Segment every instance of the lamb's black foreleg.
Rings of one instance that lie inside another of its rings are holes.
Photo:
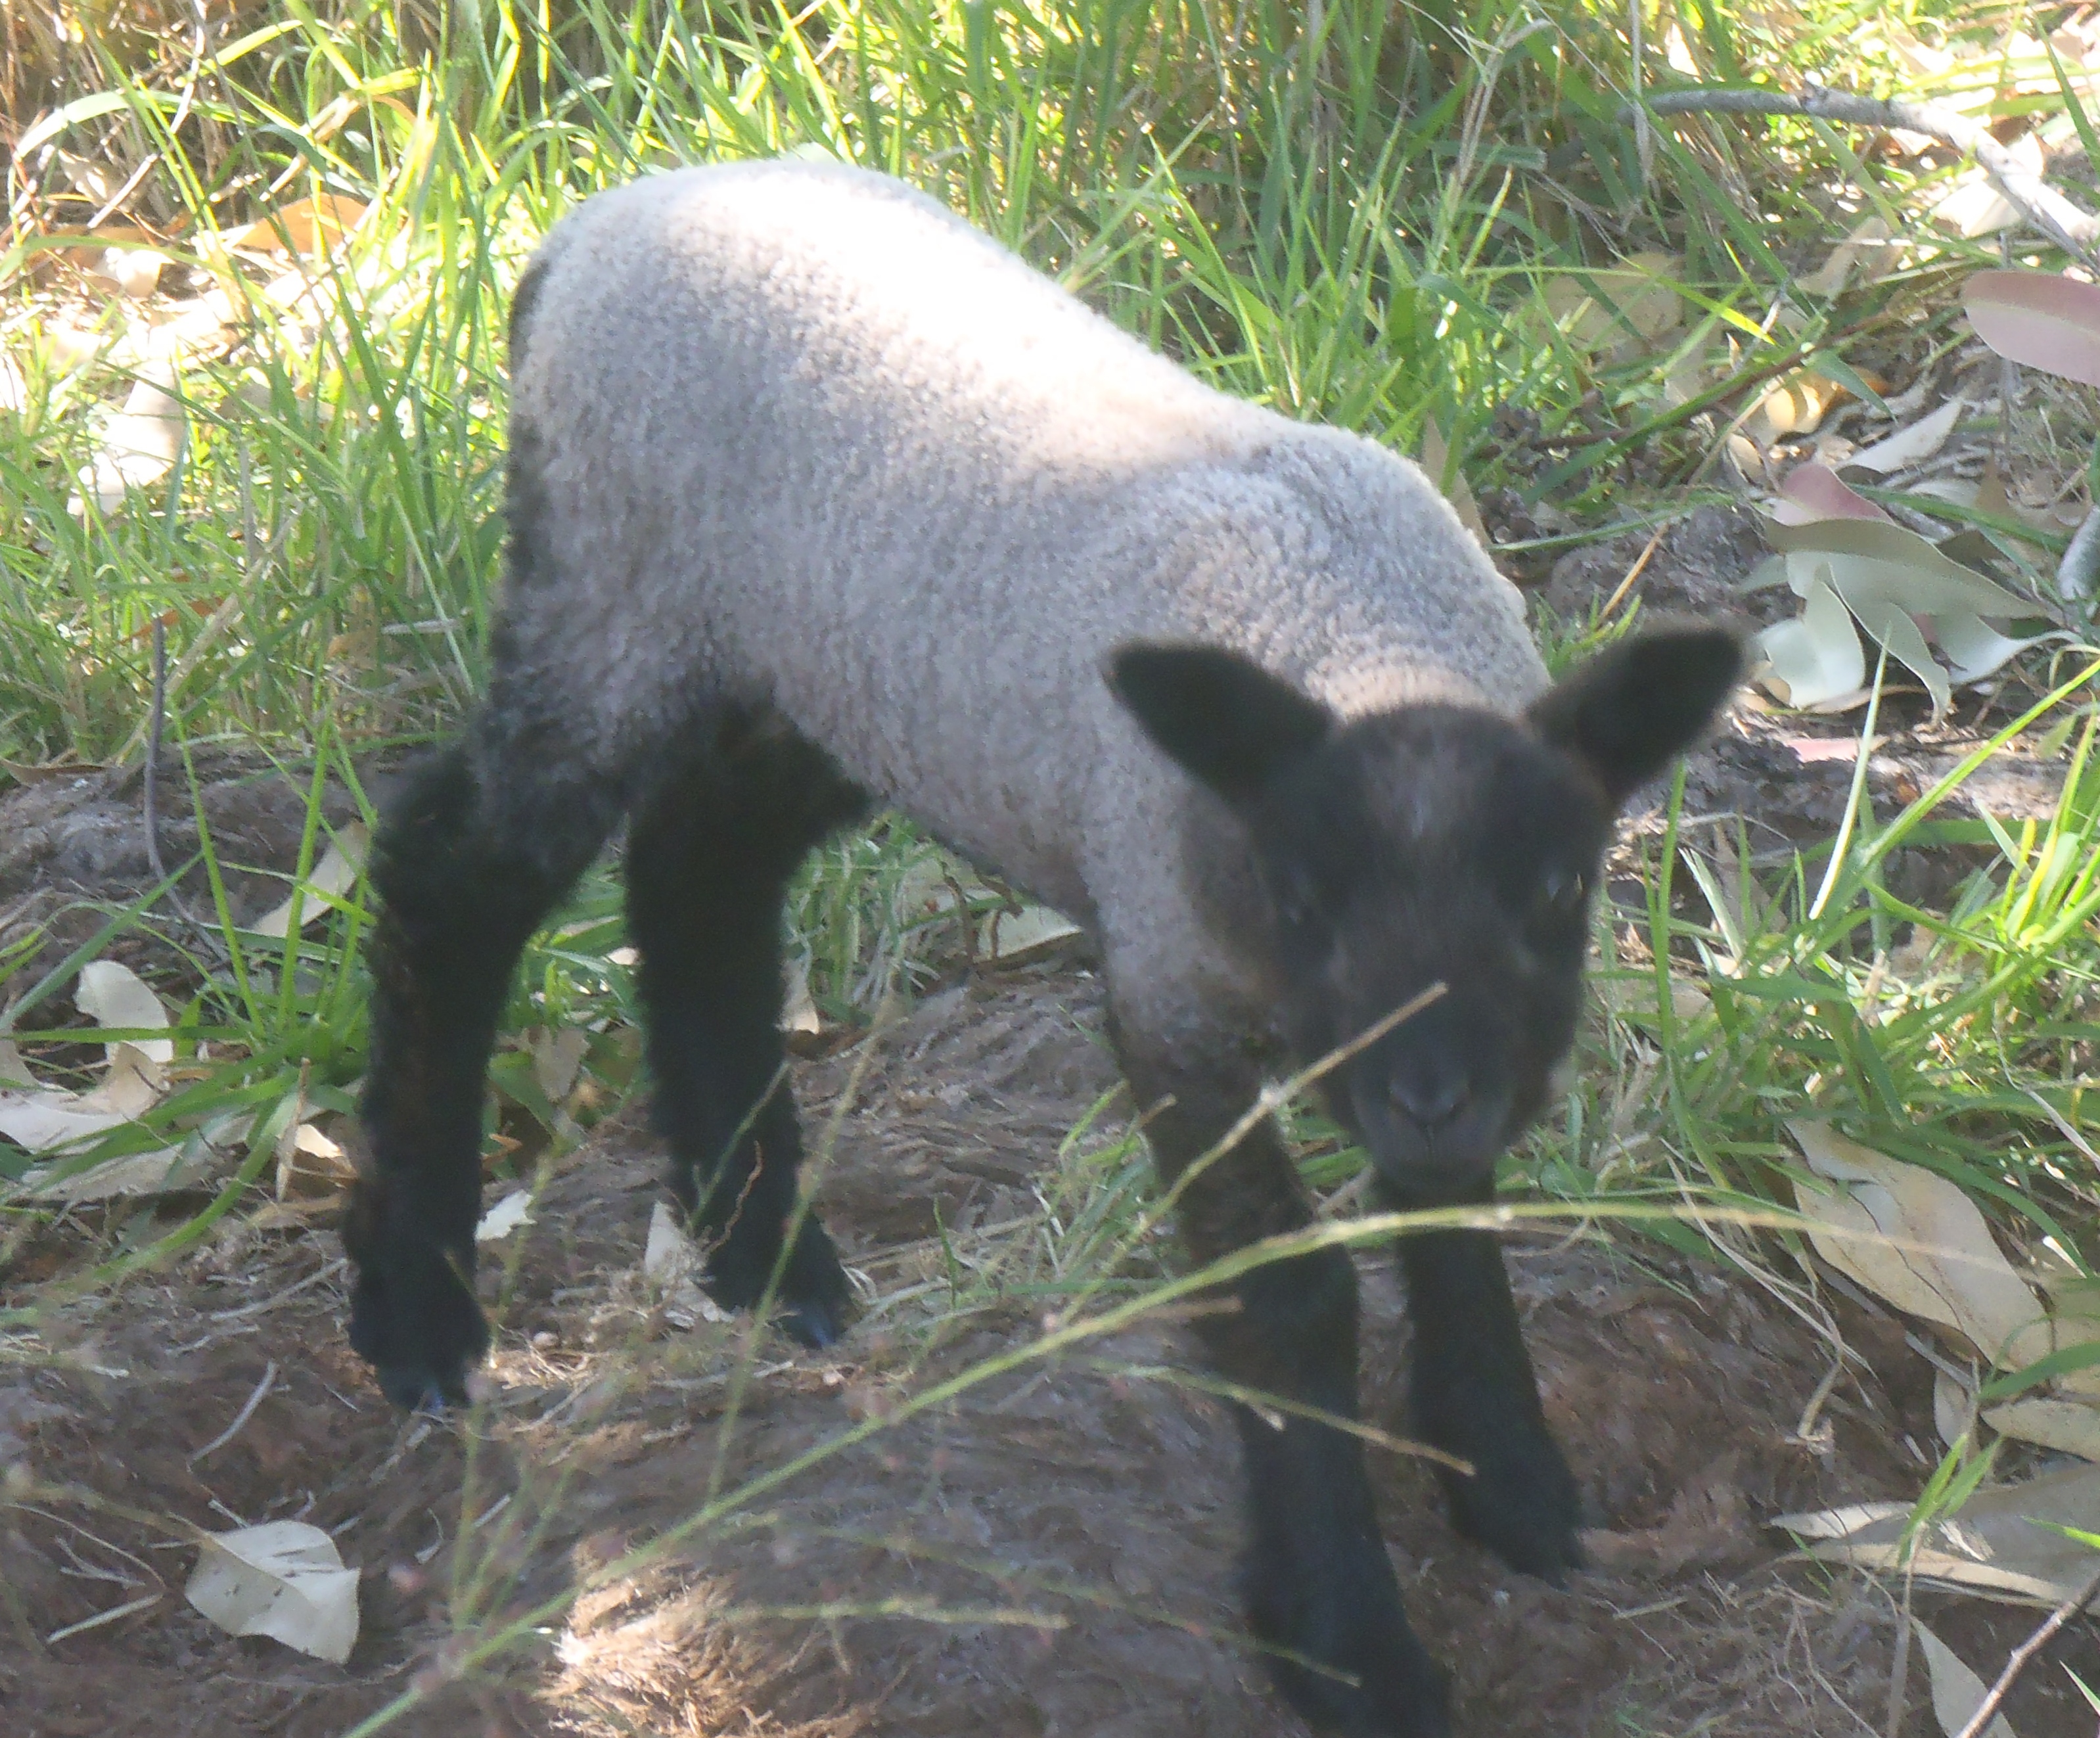
[[[1304,1415],[1307,1410],[1351,1422],[1357,1418],[1357,1297],[1354,1269],[1346,1251],[1330,1248],[1267,1264],[1221,1289],[1220,1312],[1198,1317],[1197,1329],[1220,1374],[1244,1390],[1275,1400],[1233,1407],[1243,1446],[1249,1524],[1245,1592],[1251,1628],[1272,1651],[1266,1662],[1280,1689],[1315,1727],[1368,1738],[1440,1738],[1449,1731],[1444,1677],[1411,1632],[1377,1519],[1360,1437]],[[1188,1184],[1179,1206],[1181,1231],[1193,1260],[1204,1264],[1257,1240],[1304,1228],[1312,1215],[1275,1130],[1265,1122]],[[1229,1127],[1254,1096],[1249,1083],[1223,1083],[1145,1063],[1126,1052],[1124,1063],[1143,1105],[1157,1106],[1146,1127],[1163,1181],[1171,1184]]]
[[[373,845],[370,880],[383,905],[368,952],[373,976],[370,1056],[361,1113],[371,1150],[342,1223],[346,1246],[356,1266],[350,1338],[396,1404],[413,1406],[463,1399],[466,1373],[487,1349],[488,1334],[473,1291],[485,1074],[497,1021],[522,946],[595,854],[617,811],[607,797],[532,801],[534,772],[521,761],[514,788],[489,792],[463,743],[433,755],[412,773],[383,818]]]
[[[1555,1580],[1584,1561],[1577,1533],[1581,1507],[1577,1484],[1544,1419],[1500,1248],[1491,1233],[1446,1230],[1404,1237],[1399,1245],[1416,1332],[1412,1393],[1416,1428],[1428,1443],[1473,1464],[1471,1476],[1439,1467],[1455,1523],[1462,1532],[1493,1548],[1514,1568]]]
[[[861,811],[863,799],[822,757],[774,722],[739,727],[664,783],[638,812],[627,849],[628,910],[647,1016],[656,1123],[672,1149],[671,1183],[708,1254],[709,1290],[726,1308],[757,1305],[779,1266],[782,1325],[810,1345],[827,1345],[842,1332],[850,1293],[832,1242],[814,1214],[806,1212],[783,1265],[783,1232],[795,1209],[801,1141],[781,1034],[783,903],[788,880],[814,844]]]

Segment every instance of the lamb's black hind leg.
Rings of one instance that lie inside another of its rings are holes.
[[[844,1327],[850,1293],[832,1242],[813,1213],[805,1212],[784,1264],[779,1261],[788,1224],[795,1211],[801,1143],[781,1034],[783,906],[788,881],[813,845],[864,810],[864,798],[822,754],[771,718],[739,721],[659,788],[636,815],[627,852],[628,911],[647,1017],[657,1123],[672,1149],[671,1183],[708,1255],[709,1291],[726,1308],[750,1308],[761,1301],[778,1268],[781,1324],[804,1343],[820,1347],[836,1339]]]
[[[464,740],[425,760],[387,808],[374,844],[371,880],[383,903],[372,942],[371,1050],[361,1114],[372,1152],[355,1188],[341,1229],[356,1269],[349,1338],[395,1402],[409,1407],[464,1399],[466,1373],[488,1348],[488,1334],[474,1295],[474,1231],[479,1210],[482,1113],[487,1063],[516,959],[526,941],[590,861],[618,815],[619,801],[609,787],[558,781],[530,751],[501,752],[484,718],[479,746]]]

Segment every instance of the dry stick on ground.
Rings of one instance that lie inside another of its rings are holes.
[[[2060,1604],[2027,1639],[2012,1652],[2000,1675],[1956,1738],[1980,1738],[2000,1709],[2025,1668],[2053,1636],[2100,1594],[2100,1572],[2096,1572],[2073,1596]]]
[[[1639,108],[1630,104],[1619,111],[1621,121],[1630,121],[1643,110],[1654,117],[1688,113],[1743,113],[1812,118],[1922,134],[1974,158],[2005,199],[2037,230],[2098,269],[2092,244],[2100,240],[2100,218],[2088,213],[2019,164],[1979,121],[1937,104],[1868,98],[1811,86],[1798,96],[1774,91],[1693,88],[1650,95]]]

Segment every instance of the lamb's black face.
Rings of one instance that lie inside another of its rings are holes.
[[[1367,1147],[1388,1183],[1410,1197],[1450,1199],[1487,1177],[1498,1154],[1544,1105],[1550,1073],[1571,1044],[1578,1014],[1589,905],[1612,817],[1605,795],[1572,757],[1502,718],[1457,708],[1427,706],[1364,721],[1341,731],[1273,784],[1244,814],[1268,909],[1271,951],[1283,989],[1279,1012],[1296,1056],[1321,1057],[1440,981],[1443,996],[1344,1061],[1326,1079],[1332,1111]]]
[[[1332,1111],[1364,1144],[1391,1192],[1421,1205],[1477,1195],[1502,1149],[1545,1105],[1550,1077],[1576,1033],[1591,895],[1617,806],[1701,731],[1736,679],[1740,656],[1732,635],[1704,628],[1657,633],[1616,646],[1551,690],[1520,721],[1457,706],[1417,706],[1340,726],[1323,708],[1238,657],[1209,648],[1124,647],[1110,677],[1118,694],[1162,748],[1225,799],[1246,828],[1265,909],[1268,951],[1281,986],[1280,1019],[1302,1062],[1326,1056],[1439,982],[1442,995],[1339,1065],[1325,1081]]]

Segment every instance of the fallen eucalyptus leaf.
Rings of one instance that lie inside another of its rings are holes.
[[[1671,277],[1682,263],[1674,255],[1645,251],[1629,257],[1620,266],[1555,276],[1545,288],[1545,306],[1571,342],[1589,352],[1632,342],[1649,344],[1683,322],[1683,302]]]
[[[164,1069],[140,1048],[126,1041],[110,1046],[110,1062],[101,1081],[74,1101],[82,1110],[112,1114],[124,1120],[135,1120],[157,1103],[165,1091],[166,1079]]]
[[[104,428],[99,450],[92,463],[78,472],[76,488],[66,504],[69,515],[83,516],[90,501],[103,514],[114,511],[131,488],[148,487],[170,471],[185,438],[187,426],[185,407],[174,392],[173,370],[163,365],[149,365],[133,386],[123,408]]]
[[[2027,1396],[1984,1411],[1983,1422],[2002,1435],[2095,1462],[2100,1462],[2100,1406],[2074,1400]],[[2095,1514],[2093,1523],[2100,1525],[2100,1513]]]
[[[1985,1487],[1970,1497],[1957,1512],[1920,1529],[1913,1567],[1919,1578],[2009,1602],[2052,1607],[2066,1601],[2090,1579],[2094,1561],[2091,1547],[2057,1529],[2065,1527],[2091,1530],[2100,1510],[2100,1467],[2081,1464],[2059,1468],[2021,1485]],[[1780,1517],[1769,1524],[1811,1542],[1807,1555],[1877,1571],[1898,1570],[1913,1509],[1908,1502],[1873,1502]]]
[[[1912,1617],[1912,1629],[1926,1662],[1935,1715],[1946,1738],[1959,1738],[1982,1706],[1988,1692],[1981,1678],[1921,1621]],[[1995,1716],[1984,1730],[1981,1738],[2016,1738],[2004,1715]]]
[[[1857,493],[1829,468],[1812,460],[1795,465],[1788,474],[1771,509],[1771,517],[1780,524],[1793,526],[1833,518],[1854,518],[1894,523],[1886,510]]]
[[[1758,635],[1755,646],[1768,667],[1759,677],[1783,703],[1806,711],[1860,696],[1867,675],[1866,660],[1852,617],[1825,577],[1820,576],[1807,592],[1801,616],[1770,624]]]
[[[810,983],[811,959],[807,953],[796,953],[783,960],[783,975],[787,981],[779,1029],[785,1034],[815,1035],[822,1030],[822,1017],[814,1002]]]
[[[287,1127],[276,1143],[276,1198],[280,1202],[333,1200],[353,1180],[356,1168],[341,1145],[312,1123],[302,1121]],[[219,1145],[228,1130],[208,1127],[203,1131],[206,1140]]]
[[[557,1029],[536,1028],[529,1043],[536,1082],[550,1104],[558,1105],[567,1098],[574,1086],[589,1047],[590,1034],[580,1028],[567,1027]]]
[[[90,962],[80,970],[74,995],[75,1006],[102,1028],[117,1030],[166,1029],[170,1023],[168,1011],[153,991],[128,968],[117,962],[104,959]],[[148,1039],[120,1042],[157,1063],[165,1064],[174,1061],[174,1043],[170,1039]],[[105,1055],[114,1060],[120,1043],[105,1043]]]
[[[2055,630],[2023,637],[2013,637],[2000,634],[1974,615],[1952,611],[1934,618],[1935,637],[1946,658],[1953,682],[1965,684],[1978,681],[1997,670],[2018,652],[2049,641],[2071,639],[2068,631]]]
[[[361,201],[344,196],[324,193],[315,197],[296,199],[254,223],[222,232],[218,240],[223,247],[256,253],[314,254],[328,252],[360,225],[368,208]]]
[[[2024,214],[2005,197],[1980,165],[1957,175],[1952,191],[1935,203],[1929,214],[1933,221],[1970,240],[2026,223]],[[2005,148],[2008,157],[2030,175],[2040,179],[2045,168],[2039,135],[2030,131]]]
[[[184,1591],[192,1605],[220,1627],[237,1636],[267,1636],[307,1654],[338,1664],[346,1661],[355,1643],[359,1628],[358,1571],[344,1567],[333,1539],[319,1528],[298,1521],[282,1520],[200,1536],[201,1555]]]
[[[987,962],[1005,965],[1018,964],[1043,955],[1063,942],[1082,933],[1079,926],[1048,907],[1026,903],[1017,913],[1000,906],[985,914],[979,929],[979,955]]]
[[[1851,455],[1847,465],[1885,475],[1919,464],[1938,452],[1948,439],[1966,407],[1966,401],[1957,395],[1926,417]]]
[[[169,262],[166,254],[149,248],[110,248],[104,251],[99,271],[128,299],[143,300],[153,295],[161,272]]]
[[[1850,514],[1794,522],[1767,521],[1767,536],[1785,554],[1789,586],[1807,600],[1822,585],[1834,592],[1854,619],[1926,686],[1939,713],[1945,711],[1954,682],[1973,682],[1988,673],[2027,644],[1985,627],[1983,616],[2013,619],[2032,614],[2034,606],[1948,556],[1927,540],[1893,522]],[[1768,628],[1760,640],[1769,658],[1776,642],[1787,662],[1809,677],[1818,665],[1833,673],[1806,686],[1820,695],[1832,686],[1836,670],[1849,665],[1842,639],[1826,609],[1812,627],[1804,610],[1802,633]],[[1811,477],[1802,490],[1811,501],[1837,503],[1826,485]],[[1927,630],[1948,653],[1945,664],[1932,655]]]
[[[1807,525],[1767,524],[1765,534],[1775,547],[1789,554],[1798,553],[1829,558],[1846,573],[1921,615],[1964,612],[2006,619],[2032,614],[2033,604],[1943,554],[1931,542],[1899,524],[1852,518],[1824,518]]]
[[[698,1321],[726,1322],[730,1317],[706,1293],[700,1282],[704,1262],[699,1250],[667,1203],[659,1201],[653,1206],[642,1268],[643,1276],[661,1293],[666,1317],[681,1328],[690,1328]]]
[[[1832,252],[1815,273],[1802,280],[1802,287],[1811,293],[1828,298],[1841,294],[1854,270],[1859,268],[1863,283],[1870,283],[1886,272],[1896,262],[1899,244],[1892,245],[1890,226],[1879,217],[1870,217],[1855,227]]]
[[[1834,567],[1831,582],[1864,629],[1886,649],[1890,657],[1910,671],[1926,689],[1932,702],[1934,719],[1943,717],[1952,700],[1952,684],[1946,671],[1935,659],[1916,618],[1898,603],[1859,588],[1846,590]]]
[[[2052,273],[2004,270],[1976,272],[1964,284],[1964,304],[1972,327],[1989,348],[2015,362],[2091,386],[2100,386],[2100,286]]]
[[[335,836],[301,884],[304,891],[299,900],[302,929],[327,914],[332,901],[346,897],[361,872],[368,847],[368,831],[362,823],[351,823],[336,830]],[[245,927],[251,933],[280,940],[287,935],[293,914],[293,898],[289,896]]]
[[[123,1198],[149,1198],[210,1188],[230,1167],[223,1155],[201,1140],[179,1147],[161,1147],[147,1152],[119,1156],[82,1169],[68,1170],[60,1162],[33,1167],[24,1174],[15,1193],[40,1201],[83,1204]]]
[[[1803,369],[1785,375],[1767,390],[1745,429],[1760,447],[1768,448],[1787,435],[1813,434],[1829,410],[1851,395],[1848,388],[1814,371]]]
[[[1976,1416],[1974,1395],[1970,1387],[1943,1368],[1935,1368],[1933,1402],[1935,1431],[1944,1447],[1952,1449],[1963,1436],[1972,1434]]]
[[[2056,576],[2058,596],[2068,600],[2085,600],[2100,591],[2100,512],[2089,510],[2074,533],[2061,559]]]
[[[1834,1268],[1901,1310],[1958,1332],[1984,1357],[2002,1368],[2016,1369],[2046,1356],[2054,1348],[2052,1331],[2040,1301],[2002,1255],[1976,1206],[1956,1184],[1921,1167],[1902,1163],[1851,1140],[1821,1123],[1790,1118],[1785,1125],[1815,1173],[1848,1186],[1834,1195],[1820,1195],[1797,1182],[1796,1203],[1813,1222],[1809,1234],[1818,1253]]]

